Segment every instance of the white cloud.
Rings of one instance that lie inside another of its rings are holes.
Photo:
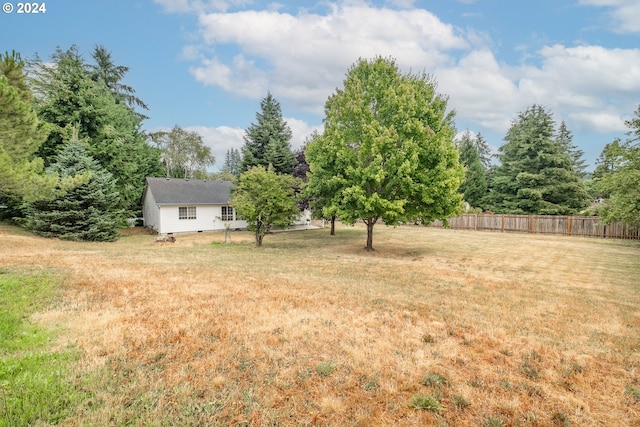
[[[209,59],[202,59],[202,65],[197,67],[191,67],[190,71],[197,80],[207,85],[217,86],[229,92],[249,98],[255,98],[262,95],[263,97],[269,86],[269,80],[267,74],[262,70],[255,66],[254,62],[246,59],[243,55],[236,55],[228,66],[216,57]]]
[[[201,136],[204,143],[209,147],[216,160],[212,170],[218,170],[222,168],[227,150],[234,148],[240,151],[244,144],[245,129],[228,127],[228,126],[211,127],[203,126],[191,126],[183,128],[187,131],[195,132]],[[315,130],[321,131],[321,127],[309,125],[306,121],[293,118],[284,118],[292,132],[291,146],[294,151],[302,146],[306,138]],[[170,131],[170,128],[160,128],[153,131]]]
[[[394,57],[403,70],[432,72],[438,80],[438,91],[449,96],[449,106],[457,111],[457,117],[461,122],[479,126],[473,130],[504,135],[517,113],[536,103],[549,108],[557,121],[566,120],[573,132],[609,133],[625,131],[623,118],[636,108],[640,91],[640,49],[611,49],[587,44],[580,46],[551,45],[530,53],[526,61],[520,64],[506,64],[499,61],[487,33],[471,28],[461,32],[425,9],[395,10],[370,6],[366,1],[330,3],[326,15],[301,11],[296,15],[282,12],[277,2],[265,10],[249,10],[231,13],[199,12],[199,32],[201,45],[193,44],[183,49],[183,57],[197,61],[189,70],[198,82],[221,88],[231,94],[252,99],[261,99],[268,90],[291,106],[322,116],[325,100],[342,82],[348,69],[359,57],[371,58],[377,55]],[[313,129],[307,122],[290,118],[288,122],[294,134],[293,148],[298,148]],[[582,5],[605,6],[623,12],[632,2],[624,0],[580,0]],[[387,4],[410,7],[413,1],[389,0]],[[228,147],[222,151],[221,162]],[[234,139],[242,144],[242,137]]]
[[[560,45],[543,47],[536,55],[540,66],[524,65],[512,67],[498,62],[490,51],[473,51],[461,58],[456,66],[438,69],[435,74],[440,84],[439,89],[450,96],[450,105],[457,110],[459,118],[477,123],[487,130],[504,134],[517,113],[534,104],[540,104],[551,110],[558,121],[565,119],[574,131],[604,133],[624,131],[623,117],[635,108],[640,87],[640,49],[608,49],[598,46],[567,47]]]
[[[243,137],[245,133],[244,129],[233,128],[225,126],[214,127],[196,126],[184,127],[185,130],[198,133],[202,138],[203,142],[209,147],[216,160],[213,169],[218,170],[223,166],[224,161],[227,150],[233,148],[240,150],[244,143]]]
[[[634,109],[640,89],[640,49],[608,49],[598,46],[567,47],[560,45],[541,48],[539,55],[542,62],[540,67],[523,67],[518,70],[520,77],[519,88],[524,99],[547,106],[563,117],[568,117],[575,120],[574,129],[599,133],[624,131],[623,116]]]
[[[468,55],[462,58],[456,66],[439,69],[435,73],[439,84],[438,88],[440,92],[449,95],[449,105],[457,111],[459,117],[474,121],[483,127],[496,132],[502,132],[508,128],[512,116],[521,105],[518,89],[516,85],[497,61],[491,52],[485,50],[472,52]]]
[[[568,113],[568,119],[572,121],[575,129],[583,129],[594,132],[604,134],[614,132],[624,133],[628,130],[624,124],[624,121],[617,111],[605,111],[601,112],[593,111],[586,112]]]
[[[579,4],[587,6],[606,7],[610,9],[609,14],[612,20],[612,31],[620,33],[633,33],[640,32],[640,6],[637,0],[579,0]]]
[[[200,14],[201,36],[208,45],[237,45],[236,58],[224,68],[220,57],[203,60],[201,64],[190,69],[196,79],[206,84],[219,86],[230,92],[244,96],[254,89],[253,98],[263,97],[266,86],[275,94],[293,99],[298,107],[319,113],[326,98],[341,82],[348,68],[360,58],[371,58],[377,55],[394,57],[403,66],[414,70],[432,69],[452,61],[449,51],[468,48],[467,43],[450,25],[442,23],[436,16],[425,10],[404,10],[378,9],[366,5],[344,6],[333,5],[327,15],[304,13],[294,15],[269,11],[247,11],[232,13]],[[260,73],[253,67],[247,67],[247,63],[266,63]],[[260,84],[253,84],[248,88],[245,78],[258,78]],[[239,56],[245,60],[238,62]]]
[[[312,126],[305,121],[294,118],[284,118],[290,128],[292,132],[292,136],[291,145],[293,151],[294,151],[301,147],[304,143],[307,138],[315,131],[322,132],[323,128],[322,126]]]

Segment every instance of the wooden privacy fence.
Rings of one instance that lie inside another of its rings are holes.
[[[558,234],[562,235],[630,239],[640,239],[640,231],[630,229],[627,225],[620,223],[603,224],[598,217],[588,216],[559,216],[537,215],[513,215],[491,214],[464,214],[458,217],[449,219],[449,228],[456,229],[487,230],[505,232],[521,232],[537,234]],[[429,225],[433,227],[443,227],[442,221],[437,220]]]

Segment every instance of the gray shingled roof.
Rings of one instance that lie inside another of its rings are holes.
[[[169,205],[180,204],[198,205],[205,204],[228,204],[230,199],[230,194],[233,187],[232,183],[228,181],[208,180],[179,179],[175,178],[146,178],[146,186],[145,191],[151,192],[156,203]]]

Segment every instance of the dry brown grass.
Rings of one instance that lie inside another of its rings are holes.
[[[340,227],[334,238],[325,230],[268,235],[263,249],[254,248],[249,233],[235,232],[232,244],[222,244],[223,234],[179,235],[175,244],[156,244],[150,235],[129,235],[114,243],[79,243],[37,238],[0,224],[0,264],[8,268],[41,268],[58,270],[68,285],[67,297],[38,318],[65,327],[60,345],[75,344],[86,354],[81,363],[95,395],[68,425],[151,425],[408,426],[421,425],[476,426],[493,417],[505,425],[640,426],[640,402],[627,390],[640,387],[640,246],[638,242],[400,227],[395,229],[377,226],[374,235],[375,253],[364,252],[365,229]],[[441,413],[409,407],[414,395],[437,396],[446,410]],[[424,380],[429,372],[445,379],[440,385]]]

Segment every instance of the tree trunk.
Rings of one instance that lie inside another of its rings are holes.
[[[335,235],[335,224],[336,216],[335,214],[331,216],[331,222],[330,235]]]
[[[264,223],[263,225],[259,218],[256,225],[255,235],[256,243],[258,247],[262,246],[262,241],[265,234],[264,227]]]
[[[364,220],[364,221],[367,226],[367,243],[366,250],[369,251],[374,251],[373,244],[373,228],[377,220],[377,218],[369,218]]]

